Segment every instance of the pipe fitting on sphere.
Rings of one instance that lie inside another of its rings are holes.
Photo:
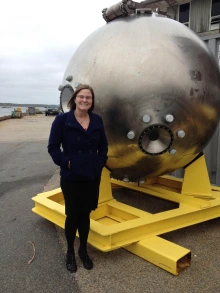
[[[73,78],[73,76],[72,75],[68,75],[66,78],[67,81],[71,82]]]
[[[58,90],[61,91],[63,91],[61,90],[65,87],[63,85],[59,85]]]

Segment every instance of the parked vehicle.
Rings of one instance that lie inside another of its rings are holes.
[[[11,112],[11,118],[22,118],[23,114],[22,116],[22,112],[21,108],[14,108],[14,111]]]
[[[27,110],[27,114],[31,115],[35,115],[36,113],[36,108],[32,106],[29,106]]]
[[[52,115],[58,115],[60,112],[58,108],[47,108],[45,111],[45,115],[47,116]]]

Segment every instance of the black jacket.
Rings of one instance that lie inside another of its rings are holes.
[[[68,112],[57,116],[52,124],[49,140],[48,151],[52,158],[55,164],[59,165],[61,170],[59,175],[70,181],[91,181],[101,176],[101,172],[107,160],[108,144],[103,125],[102,118],[98,115],[93,113],[89,113],[90,119],[90,123],[88,129],[85,131],[75,118],[73,111]],[[70,160],[70,170],[68,167],[68,163]]]

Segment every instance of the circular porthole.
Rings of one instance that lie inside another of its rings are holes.
[[[60,105],[63,113],[67,112],[69,111],[68,104],[68,103],[72,96],[74,92],[73,88],[69,85],[65,85],[62,89],[61,91],[60,98]]]
[[[163,154],[164,153],[171,147],[173,140],[173,134],[171,130],[167,127],[163,125],[155,124],[157,125],[152,125],[144,130],[141,134],[139,140],[139,146],[142,151],[146,154],[154,156]]]

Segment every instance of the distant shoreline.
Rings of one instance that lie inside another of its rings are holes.
[[[56,107],[59,105],[43,104],[28,104],[12,103],[4,103],[0,102],[0,107],[12,107],[14,106],[19,107],[17,106],[26,107],[32,106],[35,107],[46,107],[44,108],[51,107]]]
[[[3,121],[10,119],[16,119],[14,120],[19,119],[21,119],[26,116],[34,117],[39,116],[37,117],[41,116],[45,116],[43,113],[39,114],[33,114],[35,115],[30,114],[22,113],[22,116],[20,117],[12,117],[12,115],[0,116],[0,122]]]

